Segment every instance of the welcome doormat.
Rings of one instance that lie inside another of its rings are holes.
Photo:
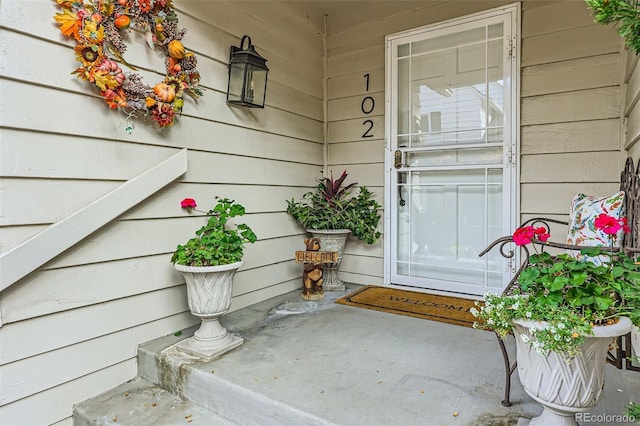
[[[397,289],[370,285],[361,288],[336,300],[339,304],[409,316],[463,326],[472,327],[476,319],[469,310],[476,305],[474,300]]]

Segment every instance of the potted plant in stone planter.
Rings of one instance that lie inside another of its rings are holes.
[[[338,251],[338,262],[325,264],[323,271],[324,278],[323,289],[329,291],[345,291],[344,282],[338,277],[337,268],[341,262],[344,248],[348,236],[351,235],[369,244],[374,244],[381,234],[377,229],[380,218],[380,204],[373,199],[373,194],[364,186],[358,187],[358,194],[352,196],[350,191],[357,186],[356,182],[343,186],[347,174],[346,169],[336,181],[332,176],[319,179],[316,190],[305,193],[300,201],[288,200],[287,212],[311,233],[313,237],[321,239],[321,251]]]
[[[208,222],[195,232],[196,236],[190,239],[183,245],[178,245],[171,258],[174,268],[182,273],[186,281],[188,302],[191,313],[201,319],[201,325],[194,335],[178,344],[177,348],[187,353],[207,359],[217,356],[242,344],[243,339],[230,333],[220,324],[219,320],[230,308],[232,296],[233,280],[235,273],[243,264],[243,252],[245,243],[254,243],[258,237],[247,224],[229,225],[229,219],[245,215],[245,208],[233,200],[216,197],[217,203],[214,208],[205,213],[209,216]],[[196,202],[190,198],[185,198],[180,205],[190,213],[195,210]]]
[[[518,286],[511,293],[501,295],[487,294],[479,309],[471,309],[478,320],[475,327],[493,330],[502,337],[512,332],[516,338],[518,374],[526,392],[544,407],[543,413],[530,424],[561,425],[576,425],[574,414],[588,411],[597,405],[604,387],[604,369],[608,349],[614,338],[628,333],[632,328],[632,320],[640,321],[640,306],[637,299],[626,297],[640,286],[640,265],[624,253],[608,247],[592,247],[582,250],[579,259],[567,253],[554,256],[544,251],[531,255],[527,264],[518,277]],[[511,240],[519,247],[530,243],[542,245],[549,236],[545,228],[529,226],[517,229]],[[616,219],[604,214],[595,219],[595,227],[611,236],[627,228],[625,219]]]

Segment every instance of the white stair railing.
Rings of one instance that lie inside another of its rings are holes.
[[[187,149],[183,149],[177,153],[87,205],[65,218],[57,222],[15,247],[0,256],[0,293],[25,276],[85,238],[123,213],[176,179],[187,171]]]

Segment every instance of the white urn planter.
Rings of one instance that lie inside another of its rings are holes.
[[[539,354],[530,344],[524,342],[521,336],[531,337],[530,328],[544,328],[544,323],[530,321],[514,320],[514,333],[516,337],[518,372],[520,380],[526,392],[535,400],[544,406],[540,416],[530,420],[520,419],[517,425],[573,426],[578,425],[574,415],[593,409],[598,403],[604,390],[606,358],[609,346],[614,338],[628,333],[632,327],[631,321],[623,316],[618,322],[612,325],[595,327],[593,336],[587,336],[579,354],[569,364],[557,352],[551,352],[546,355]]]
[[[346,291],[345,283],[338,277],[338,268],[341,262],[345,245],[348,237],[352,232],[348,229],[325,230],[313,229],[307,229],[307,232],[311,233],[314,238],[320,238],[320,251],[334,252],[338,252],[338,261],[334,263],[327,263],[323,265],[323,287],[324,291]]]
[[[174,268],[183,274],[186,282],[189,309],[193,315],[201,318],[201,325],[193,336],[178,343],[175,348],[189,354],[207,359],[211,359],[239,346],[243,343],[243,339],[230,333],[220,324],[219,319],[228,312],[231,305],[234,275],[244,262],[239,262],[218,266],[196,267],[174,264]]]
[[[632,355],[635,357],[640,357],[640,327],[636,326],[633,326],[633,328],[631,332],[631,343],[633,351]]]

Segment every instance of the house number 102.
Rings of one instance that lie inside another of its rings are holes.
[[[372,113],[375,108],[375,100],[370,96],[366,96],[361,103],[361,109],[362,113],[367,115]],[[362,138],[371,138],[375,135],[372,134],[374,122],[370,119],[368,119],[363,121],[363,125],[365,129],[364,133],[362,134]],[[369,92],[370,74],[368,73],[364,75],[366,83],[366,92]]]

